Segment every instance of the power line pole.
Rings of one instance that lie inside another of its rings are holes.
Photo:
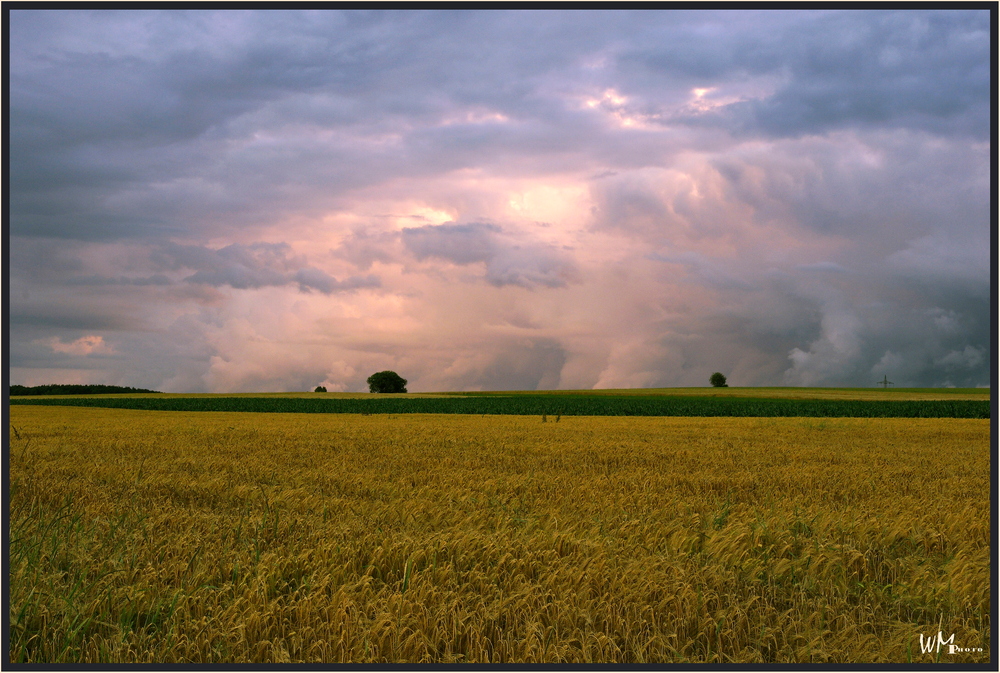
[[[887,388],[889,384],[890,385],[894,385],[892,381],[888,381],[887,376],[884,375],[884,379],[881,381],[876,382],[876,385],[880,385],[884,388]]]

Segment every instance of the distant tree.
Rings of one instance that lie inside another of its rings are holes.
[[[321,393],[326,393],[328,389],[324,386],[317,386],[314,391],[314,392],[318,393],[323,392]]]
[[[726,378],[721,372],[716,372],[711,375],[710,380],[710,384],[714,387],[728,387]]]
[[[367,380],[371,393],[407,393],[406,387],[407,381],[392,371],[383,371],[371,375]]]

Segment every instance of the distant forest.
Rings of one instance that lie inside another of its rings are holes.
[[[155,393],[159,393],[160,391],[127,387],[104,385],[46,385],[31,387],[19,385],[11,385],[9,394],[13,396],[20,395],[75,395],[98,394]]]

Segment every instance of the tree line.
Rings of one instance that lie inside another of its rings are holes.
[[[13,396],[22,395],[77,395],[100,394],[160,393],[160,391],[139,388],[105,385],[89,385],[67,384],[45,385],[30,387],[16,384],[10,386],[9,394]]]

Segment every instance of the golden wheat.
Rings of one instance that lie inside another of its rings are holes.
[[[10,497],[10,660],[26,662],[436,662],[985,662],[990,660],[989,420],[911,419],[560,418],[451,416],[192,413],[11,406]],[[975,652],[923,654],[917,637],[940,632]]]

